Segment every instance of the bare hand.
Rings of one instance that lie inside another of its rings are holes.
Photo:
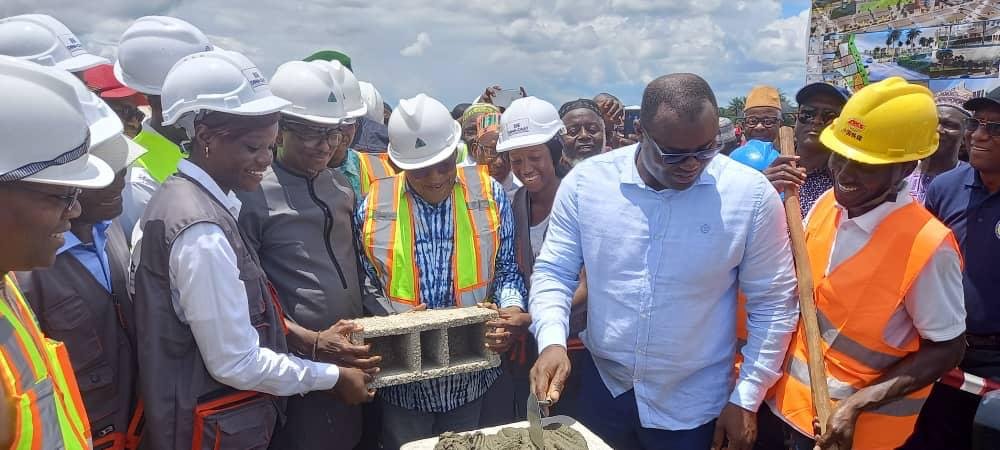
[[[756,440],[757,433],[756,414],[737,405],[728,403],[721,413],[716,423],[712,449],[717,450],[723,449],[734,450],[751,450]]]
[[[329,328],[319,333],[319,337],[316,349],[316,356],[319,361],[366,370],[371,370],[377,367],[382,360],[381,356],[370,356],[370,345],[356,345],[350,341],[350,334],[363,331],[362,327],[353,322],[342,320]]]
[[[341,401],[348,405],[358,405],[363,403],[367,403],[373,400],[375,393],[375,389],[370,389],[366,386],[373,381],[374,376],[359,369],[341,367],[338,380],[331,393]]]
[[[491,309],[498,310],[500,314],[499,318],[487,322],[488,331],[486,332],[487,348],[497,353],[504,353],[510,350],[510,348],[517,339],[526,334],[531,323],[531,316],[518,307],[510,307],[502,309],[498,309],[497,305],[490,303],[486,304],[479,304],[478,306]]]
[[[501,91],[502,87],[498,85],[493,85],[495,86],[488,87],[480,97],[480,103],[486,103],[493,104],[493,99],[497,93]]]
[[[800,187],[804,184],[806,177],[806,169],[794,165],[800,158],[797,156],[787,156],[783,155],[777,157],[763,172],[778,192],[784,192],[786,189]]]
[[[530,382],[532,391],[539,400],[549,399],[554,404],[558,402],[561,394],[565,387],[565,383],[571,371],[571,365],[566,348],[559,345],[549,345],[543,349],[530,372]]]
[[[820,450],[834,449],[839,450],[848,450],[852,448],[856,424],[860,411],[842,402],[841,402],[828,420],[827,431],[817,439],[815,449]]]

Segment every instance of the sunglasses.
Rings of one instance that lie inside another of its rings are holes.
[[[118,102],[108,102],[109,106],[123,121],[136,120],[142,122],[145,118],[145,114],[137,107],[131,104]]]
[[[781,119],[780,118],[770,117],[761,118],[755,117],[746,117],[744,120],[745,125],[752,128],[762,124],[766,128],[771,128],[780,123]]]
[[[10,187],[18,190],[40,194],[50,198],[52,198],[64,203],[62,212],[64,213],[70,210],[77,201],[79,196],[82,192],[81,188],[74,187],[66,194],[56,194],[41,190],[28,187],[20,183],[9,184]]]
[[[722,151],[723,145],[717,141],[713,143],[711,147],[699,149],[693,152],[685,150],[674,149],[668,148],[669,153],[665,152],[648,134],[643,133],[647,141],[651,143],[653,148],[657,151],[663,163],[669,165],[674,165],[679,164],[692,157],[696,158],[699,162],[709,161]]]
[[[835,118],[839,116],[839,112],[832,110],[821,110],[813,108],[801,107],[797,115],[797,120],[803,124],[808,124],[814,121],[818,116],[823,124],[830,124]]]
[[[993,122],[972,118],[966,118],[965,123],[966,129],[968,133],[973,133],[981,126],[985,127],[985,131],[992,137],[1000,137],[1000,122]]]

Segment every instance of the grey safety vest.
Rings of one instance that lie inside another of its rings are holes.
[[[183,173],[168,178],[148,204],[143,216],[143,238],[138,246],[139,262],[133,269],[134,295],[138,340],[139,386],[145,410],[145,428],[140,449],[175,449],[208,448],[240,450],[267,447],[278,417],[283,413],[284,401],[264,394],[250,396],[218,382],[209,374],[190,328],[177,318],[171,298],[169,257],[174,240],[193,224],[206,223],[219,225],[236,255],[240,279],[245,283],[251,324],[257,329],[261,346],[284,354],[287,349],[281,318],[276,309],[267,280],[255,252],[245,242],[239,231],[236,220],[205,188]]]

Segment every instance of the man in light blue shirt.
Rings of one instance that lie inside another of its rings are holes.
[[[530,311],[541,354],[532,372],[532,384],[538,398],[558,399],[571,366],[565,349],[571,301],[581,267],[587,266],[588,322],[583,338],[594,359],[572,370],[581,373],[584,405],[580,420],[615,448],[658,449],[707,449],[714,441],[728,440],[731,449],[750,449],[755,435],[755,412],[776,379],[798,317],[795,279],[784,214],[778,195],[762,174],[719,154],[717,105],[712,90],[704,80],[693,74],[672,74],[653,81],[645,90],[640,118],[644,130],[640,143],[589,159],[576,167],[562,182],[550,218],[549,230],[531,280]],[[738,289],[747,297],[749,339],[742,351],[745,360],[734,385],[732,365],[736,349],[735,324]]]

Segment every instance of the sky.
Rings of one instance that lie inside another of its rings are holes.
[[[35,12],[50,14],[67,24],[91,51],[113,59],[118,38],[133,20],[144,15],[168,15],[187,20],[205,32],[219,47],[243,52],[269,75],[283,62],[304,57],[320,49],[338,49],[350,55],[357,78],[374,84],[390,104],[423,92],[450,106],[475,99],[486,87],[497,84],[509,89],[523,86],[528,93],[556,104],[609,91],[627,104],[640,104],[643,87],[655,77],[674,72],[694,72],[709,81],[723,107],[731,97],[745,95],[755,84],[772,84],[792,96],[804,83],[809,1],[805,0],[373,0],[323,0],[301,1],[248,0],[182,1],[176,0],[99,0],[91,3],[74,0],[5,0],[0,3],[0,17]]]

